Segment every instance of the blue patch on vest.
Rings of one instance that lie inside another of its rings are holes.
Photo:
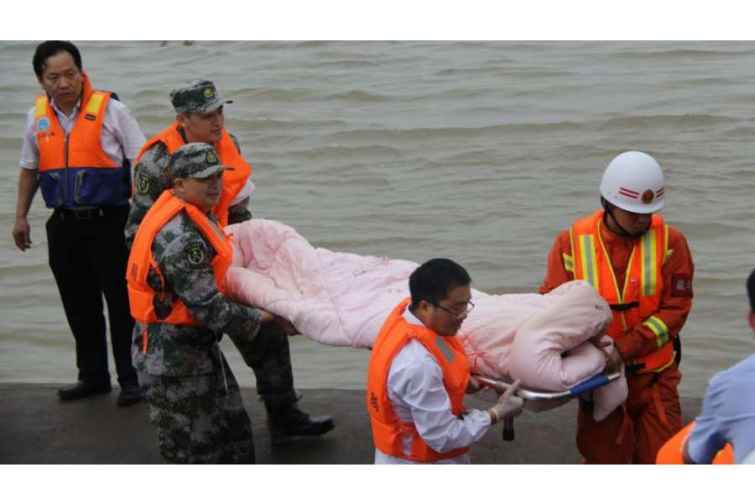
[[[49,129],[50,127],[50,123],[49,118],[45,117],[40,117],[37,122],[37,130],[40,131],[45,131]]]

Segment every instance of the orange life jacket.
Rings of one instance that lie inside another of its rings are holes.
[[[36,127],[36,140],[39,151],[39,184],[47,207],[108,206],[127,206],[130,193],[130,166],[126,158],[121,166],[113,161],[102,148],[101,141],[103,123],[112,93],[93,89],[87,75],[83,73],[83,82],[79,113],[69,134],[65,133],[47,96],[40,96],[36,99],[34,111]]]
[[[572,269],[575,279],[587,280],[610,305],[613,312],[613,318],[607,332],[616,342],[627,337],[634,327],[643,324],[656,335],[657,351],[626,364],[639,373],[659,372],[672,364],[676,356],[668,328],[663,320],[653,314],[659,310],[663,285],[662,267],[668,250],[668,229],[661,215],[654,214],[649,229],[636,243],[631,253],[623,287],[619,287],[615,272],[601,235],[603,224],[603,209],[577,221],[570,229],[572,257],[565,259],[565,264]]]
[[[451,402],[453,414],[458,416],[464,411],[463,400],[470,376],[470,366],[462,345],[455,337],[443,337],[423,326],[411,324],[404,319],[403,314],[410,302],[408,298],[398,305],[387,318],[376,340],[370,356],[366,397],[372,430],[374,444],[381,452],[396,457],[424,463],[429,463],[458,456],[467,452],[468,448],[461,448],[442,453],[436,452],[426,444],[417,431],[413,423],[402,422],[395,413],[388,395],[387,382],[391,363],[400,350],[413,339],[419,342],[433,355],[443,372],[443,381]],[[403,438],[408,435],[411,440],[411,452],[407,455],[404,451]]]
[[[694,420],[683,428],[662,446],[657,455],[656,464],[684,464],[682,452],[685,441],[693,429],[695,424]],[[711,463],[715,464],[734,464],[735,460],[732,446],[727,443],[716,455]]]
[[[127,281],[131,313],[135,320],[145,324],[156,323],[164,323],[176,325],[199,325],[180,298],[175,300],[167,317],[159,319],[154,309],[154,300],[156,296],[167,295],[166,291],[155,291],[146,280],[150,270],[154,271],[162,278],[162,274],[151,250],[154,239],[160,230],[174,217],[183,210],[207,239],[217,254],[211,263],[214,271],[216,283],[220,292],[225,294],[225,275],[232,261],[233,250],[230,239],[219,227],[213,224],[201,210],[173,195],[172,191],[166,189],[146,214],[135,236],[127,267]]]
[[[233,200],[243,188],[252,172],[252,167],[244,160],[227,131],[223,129],[222,137],[214,145],[222,164],[231,168],[224,171],[222,177],[222,190],[219,202],[213,210],[223,228],[228,224],[228,211]],[[178,122],[173,122],[170,126],[148,140],[142,147],[137,157],[137,163],[146,151],[159,142],[165,145],[170,155],[186,143],[181,135]]]

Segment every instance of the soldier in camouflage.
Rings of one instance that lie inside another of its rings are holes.
[[[292,369],[288,339],[284,331],[274,324],[262,326],[260,338],[251,338],[231,332],[227,332],[247,364],[254,371],[258,393],[263,399],[268,415],[268,423],[273,444],[282,444],[301,436],[319,436],[335,428],[333,421],[329,416],[311,417],[297,407],[298,397],[294,389]],[[171,101],[177,115],[173,126],[183,143],[194,142],[217,143],[225,135],[223,106],[231,102],[222,98],[211,81],[196,80],[171,92]],[[138,227],[148,210],[163,191],[170,186],[170,176],[167,169],[171,155],[166,144],[158,141],[141,153],[135,168],[135,192],[125,231],[127,244],[130,246]],[[232,201],[228,211],[228,223],[244,222],[252,217],[249,207],[250,195],[254,186],[248,179],[246,185]],[[234,135],[228,134],[240,154],[239,143]]]
[[[261,325],[274,319],[270,313],[231,301],[219,291],[212,263],[217,253],[188,214],[180,211],[160,229],[151,244],[151,252],[159,271],[151,269],[146,281],[157,294],[153,303],[157,319],[167,318],[178,299],[183,302],[192,316],[201,325],[179,325],[137,321],[134,331],[132,358],[142,384],[148,387],[147,398],[150,405],[150,421],[157,428],[160,451],[166,461],[173,463],[254,463],[254,450],[250,420],[243,406],[238,385],[217,343],[225,332],[236,340],[251,342],[258,338]],[[191,143],[179,149],[172,157],[169,167],[175,196],[197,207],[209,216],[211,224],[216,222],[211,210],[219,195],[220,177],[223,167],[219,165],[214,149],[209,144]]]

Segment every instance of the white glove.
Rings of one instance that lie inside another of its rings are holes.
[[[516,380],[499,398],[498,402],[494,406],[487,410],[491,417],[491,423],[494,424],[506,418],[513,418],[521,414],[524,403],[523,399],[515,395],[515,393],[519,387],[520,383],[520,380]]]

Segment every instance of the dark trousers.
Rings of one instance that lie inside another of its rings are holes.
[[[274,412],[290,405],[298,399],[294,389],[292,369],[288,336],[276,324],[264,324],[255,339],[251,341],[239,338],[231,338],[247,365],[253,369],[257,383],[257,392],[263,399],[268,409]]]
[[[76,355],[79,380],[97,384],[110,382],[107,351],[106,325],[103,310],[103,293],[107,304],[113,354],[119,383],[123,385],[137,384],[136,373],[131,362],[130,345],[133,322],[130,313],[125,274],[128,255],[124,237],[124,228],[129,206],[105,208],[78,215],[64,210],[56,209],[46,224],[48,242],[49,262],[59,290],[65,313],[76,343]]]

